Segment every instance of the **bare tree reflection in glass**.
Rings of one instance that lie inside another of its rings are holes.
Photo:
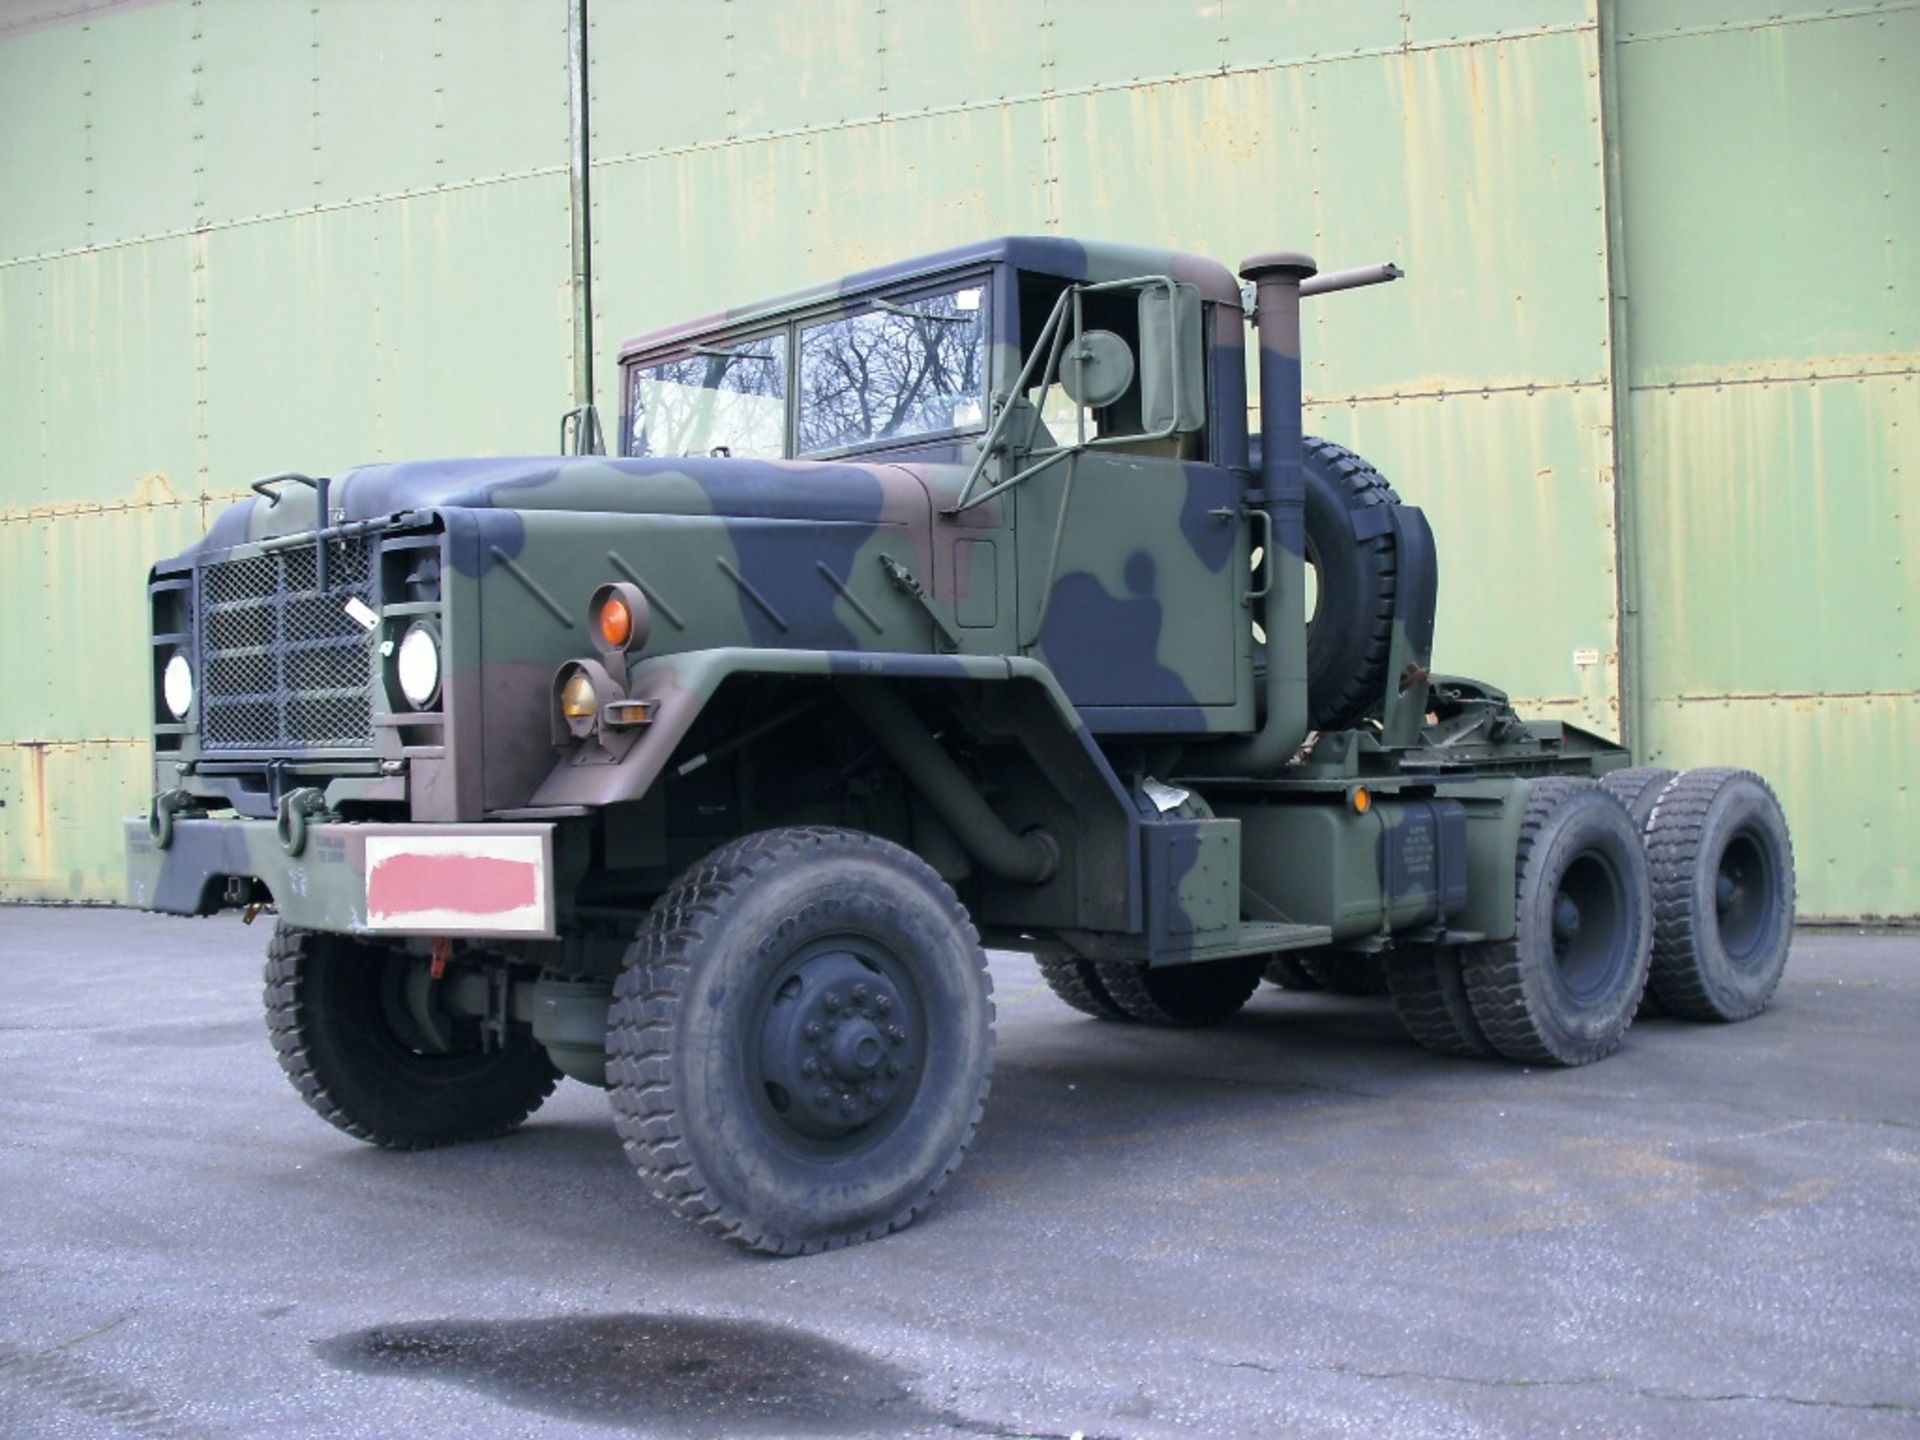
[[[720,454],[756,458],[778,458],[785,452],[786,336],[774,334],[756,337],[726,349],[698,346],[682,358],[635,370],[630,406],[633,455],[679,456]]]
[[[800,406],[799,453],[830,451],[875,440],[966,429],[982,420],[985,358],[982,290],[978,286],[896,302],[882,301],[857,314],[803,329],[799,349]]]

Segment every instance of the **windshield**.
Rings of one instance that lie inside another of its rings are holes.
[[[964,429],[981,424],[984,411],[985,355],[983,289],[979,284],[944,292],[876,302],[858,313],[804,327],[799,338],[799,454],[834,451],[874,441]]]
[[[638,456],[728,455],[755,458],[780,458],[785,452],[785,399],[787,387],[787,342],[785,334],[772,333],[718,347],[700,346],[681,358],[634,370],[629,404],[632,432],[627,453]]]

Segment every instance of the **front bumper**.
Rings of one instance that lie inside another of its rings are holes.
[[[229,877],[250,877],[265,885],[282,920],[302,928],[342,933],[490,938],[555,938],[553,825],[515,822],[474,825],[314,823],[306,828],[299,854],[290,853],[271,819],[177,819],[164,848],[142,816],[125,821],[129,902],[138,908],[183,915],[206,915],[222,907]]]

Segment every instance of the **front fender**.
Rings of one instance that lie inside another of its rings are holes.
[[[1081,747],[1117,802],[1130,811],[1125,792],[1048,667],[1026,658],[722,647],[643,660],[630,671],[627,688],[630,698],[654,702],[653,718],[637,742],[612,764],[598,744],[580,742],[566,748],[531,800],[532,807],[599,806],[642,798],[658,779],[673,752],[726,681],[741,675],[886,678],[1001,684],[1018,681],[1038,686],[1062,725],[1079,737]]]

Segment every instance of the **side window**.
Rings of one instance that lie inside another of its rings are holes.
[[[799,334],[799,454],[830,452],[874,441],[969,429],[984,423],[986,370],[985,287],[978,283],[940,293],[877,301],[855,314],[806,326]]]
[[[784,454],[787,381],[787,339],[783,333],[772,333],[718,347],[700,346],[681,358],[633,370],[628,408],[632,426],[628,453],[637,456],[692,456],[723,454],[751,458],[779,458]]]

